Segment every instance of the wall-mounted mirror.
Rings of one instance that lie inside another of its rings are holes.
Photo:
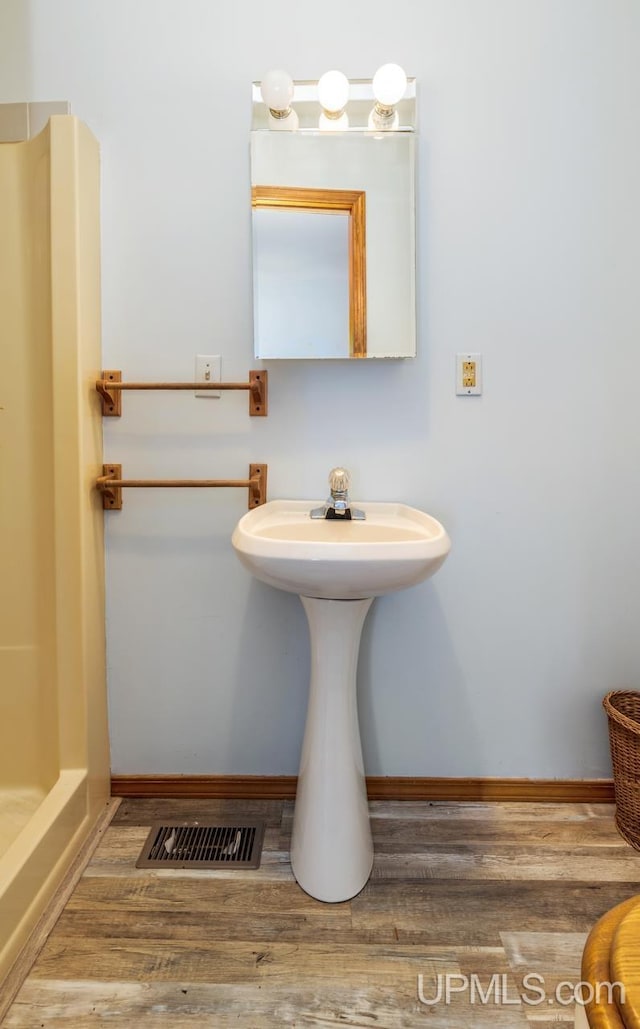
[[[300,125],[296,131],[275,131],[267,127],[267,113],[254,83],[254,126],[251,136],[251,159],[255,353],[258,358],[380,358],[415,357],[415,83],[410,79],[412,96],[403,101],[399,131],[370,131],[364,126],[341,131],[318,131],[318,100],[313,98],[312,84],[295,84],[305,99],[293,98]],[[353,107],[369,112],[372,103],[361,83]]]

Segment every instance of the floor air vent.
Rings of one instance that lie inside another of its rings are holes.
[[[227,867],[235,869],[254,869],[260,866],[261,855],[264,835],[264,822],[259,821],[248,824],[229,823],[175,822],[158,822],[153,824],[142,851],[136,863],[137,868],[214,868]]]

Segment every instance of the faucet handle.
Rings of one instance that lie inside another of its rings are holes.
[[[332,493],[337,492],[345,493],[348,491],[350,484],[350,478],[348,470],[341,467],[337,467],[332,469],[329,475],[329,484]]]

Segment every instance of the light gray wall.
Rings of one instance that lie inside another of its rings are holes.
[[[252,359],[249,167],[250,83],[272,66],[285,66],[295,78],[315,78],[332,66],[365,78],[387,59],[400,62],[419,82],[418,359],[401,363],[272,363],[269,418],[249,420],[245,394],[196,401],[188,394],[125,395],[123,418],[105,424],[106,456],[131,476],[244,476],[250,462],[268,462],[270,497],[321,498],[330,466],[343,462],[352,470],[355,499],[399,499],[430,511],[444,522],[454,542],[449,561],[430,583],[375,602],[364,633],[359,680],[365,759],[369,774],[586,777],[610,774],[602,696],[609,687],[640,686],[638,543],[640,416],[636,399],[640,321],[640,140],[636,125],[640,81],[640,5],[631,0],[399,0],[391,7],[376,0],[327,1],[322,5],[199,0],[32,0],[26,68],[30,66],[28,96],[14,61],[0,60],[1,100],[69,99],[103,144],[103,364],[133,378],[190,378],[195,353],[222,353],[224,378],[245,378]],[[299,600],[252,581],[231,552],[229,537],[246,504],[241,493],[129,491],[122,513],[107,515],[108,648],[113,770],[118,773],[295,773],[305,712],[308,641]],[[454,396],[454,354],[465,349],[483,353],[485,392],[479,400]]]

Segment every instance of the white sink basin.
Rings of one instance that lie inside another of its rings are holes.
[[[412,586],[430,577],[442,564],[450,550],[450,540],[443,526],[433,517],[412,507],[395,503],[357,503],[358,508],[366,513],[366,520],[311,519],[308,512],[320,502],[276,500],[253,509],[241,518],[232,536],[232,543],[243,565],[258,579],[275,587],[307,597],[342,600],[370,598]]]
[[[320,506],[319,502],[278,500],[251,510],[239,520],[231,540],[241,562],[255,577],[277,588],[299,594],[310,626],[311,666],[308,710],[298,778],[291,842],[291,865],[297,881],[306,892],[322,902],[341,902],[354,896],[365,886],[373,864],[373,847],[357,709],[356,676],[360,633],[374,597],[417,584],[435,573],[449,553],[450,540],[443,526],[429,515],[411,507],[394,503],[357,504],[366,520],[310,519],[310,509]]]

